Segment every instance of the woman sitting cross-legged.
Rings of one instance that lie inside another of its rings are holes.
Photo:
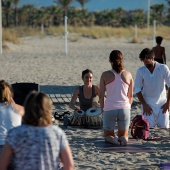
[[[88,109],[93,107],[93,105],[98,107],[99,105],[96,100],[99,94],[99,87],[95,85],[93,85],[93,74],[91,70],[87,69],[82,72],[82,78],[84,85],[77,87],[72,97],[70,104],[70,108],[74,110],[80,110],[87,111]],[[76,102],[77,98],[79,98],[80,106],[76,106]]]
[[[71,101],[69,105],[71,109],[75,110],[75,114],[76,112],[80,113],[80,117],[81,116],[81,112],[85,113],[88,109],[90,109],[94,107],[96,108],[100,107],[99,102],[99,87],[97,85],[93,85],[93,74],[91,70],[87,69],[83,71],[82,70],[82,75],[83,85],[78,87],[75,91],[72,97]],[[85,115],[83,119],[80,123],[80,125],[85,124],[86,124],[86,117]],[[79,100],[80,106],[76,105],[77,97]]]

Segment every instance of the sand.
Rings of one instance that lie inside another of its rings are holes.
[[[65,55],[64,42],[64,37],[53,37],[49,36],[45,37],[34,36],[20,39],[20,44],[15,45],[7,42],[9,49],[7,50],[3,50],[3,54],[0,57],[0,73],[1,79],[4,79],[10,83],[21,82],[34,82],[40,84],[40,90],[48,94],[72,94],[76,86],[81,85],[82,84],[81,75],[82,70],[89,68],[94,72],[94,84],[99,85],[99,82],[102,72],[111,68],[109,62],[109,53],[114,49],[120,50],[124,55],[124,61],[125,69],[130,71],[135,79],[136,72],[138,68],[144,64],[138,58],[139,54],[143,48],[147,47],[152,48],[153,43],[151,39],[144,39],[142,43],[138,44],[130,43],[130,38],[129,40],[122,38],[111,38],[96,40],[82,37],[78,38],[78,41],[68,41],[68,55]],[[67,129],[63,126],[63,122],[61,120],[59,124],[65,132],[69,141],[73,154],[76,170],[84,169],[88,170],[95,169],[99,170],[110,169],[160,169],[160,162],[170,162],[169,155],[170,155],[169,132],[168,130],[152,130],[149,135],[157,135],[165,138],[160,141],[139,141],[143,146],[147,146],[153,150],[153,153],[143,152],[145,153],[136,153],[132,154],[128,153],[101,153],[99,148],[95,145],[98,140],[103,140],[103,133],[102,129],[95,130],[89,129]],[[140,114],[140,104],[135,96],[132,109],[132,119],[136,114]],[[165,47],[167,56],[167,65],[170,66],[170,47],[169,49],[170,40],[164,40],[162,45]],[[67,104],[63,105],[59,105],[55,108],[59,112],[70,110]]]

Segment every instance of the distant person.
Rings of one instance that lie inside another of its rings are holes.
[[[11,85],[9,84],[4,80],[0,80],[0,153],[4,146],[6,137],[9,130],[20,125],[21,125],[22,115],[23,117],[24,111],[24,107],[21,106],[15,103],[12,97],[13,97],[13,93]],[[13,162],[11,162],[8,168],[9,169],[11,170],[15,168],[14,167]]]
[[[144,63],[144,66],[140,67],[137,71],[135,82],[135,92],[141,104],[142,114],[143,114],[145,118],[147,118],[151,128],[157,126],[165,128],[169,128],[169,115],[170,93],[170,73],[169,69],[166,65],[162,64],[159,63],[154,60],[154,51],[148,48],[144,48],[139,55],[140,60]],[[168,94],[166,94],[165,83],[167,84],[168,90]]]
[[[0,155],[0,170],[5,170],[13,153],[15,156],[14,160],[15,164],[17,170],[47,170],[52,169],[50,170],[58,169],[59,157],[64,165],[63,170],[72,170],[74,165],[72,156],[70,148],[65,134],[58,126],[52,125],[51,115],[52,113],[52,102],[44,93],[40,92],[31,92],[27,97],[24,105],[25,109],[25,113],[23,117],[23,124],[20,126],[13,129],[9,131],[6,141],[5,145]]]
[[[90,108],[94,106],[92,105],[98,106],[98,103],[97,98],[99,94],[99,87],[97,85],[93,85],[93,72],[91,70],[87,69],[83,71],[82,70],[82,75],[83,85],[78,87],[75,91],[73,95],[69,106],[70,106],[71,109],[76,110],[81,110],[86,111]],[[78,107],[76,104],[77,97],[79,100],[80,104]]]
[[[156,42],[157,44],[154,48],[153,46],[153,51],[155,55],[155,61],[160,62],[158,63],[166,64],[166,61],[165,48],[161,46],[161,45],[163,38],[161,36],[157,36],[156,38]]]
[[[133,98],[133,79],[131,73],[125,70],[124,71],[123,60],[123,55],[120,51],[116,50],[113,50],[110,54],[109,60],[111,65],[112,69],[104,72],[102,73],[100,81],[100,94],[99,96],[101,109],[103,113],[103,125],[105,142],[106,142],[119,145],[127,145],[128,139],[129,123],[130,125],[131,106]],[[118,139],[114,131],[116,122],[118,123]],[[105,91],[106,93],[106,101],[105,98]]]

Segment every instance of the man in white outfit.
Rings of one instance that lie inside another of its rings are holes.
[[[154,58],[154,53],[151,49],[147,48],[144,48],[139,55],[140,60],[144,63],[144,66],[140,67],[137,71],[134,88],[135,86],[135,92],[141,104],[142,115],[143,114],[145,118],[147,118],[151,128],[157,126],[165,128],[169,128],[169,115],[170,93],[170,73],[169,69],[166,64],[161,64],[155,61]],[[165,83],[168,87],[168,94],[166,94],[166,92]]]

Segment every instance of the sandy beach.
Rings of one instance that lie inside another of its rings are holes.
[[[6,43],[9,49],[5,50],[3,48],[3,53],[0,57],[0,73],[1,79],[4,79],[11,84],[17,82],[34,82],[40,84],[40,90],[48,94],[72,94],[76,86],[82,85],[81,74],[82,70],[87,69],[87,68],[92,70],[94,74],[94,84],[99,85],[99,82],[102,72],[111,68],[109,61],[109,55],[111,51],[115,49],[119,50],[123,53],[125,69],[130,71],[135,79],[137,68],[144,64],[139,59],[139,54],[143,48],[147,47],[152,48],[153,43],[152,39],[143,39],[143,43],[130,43],[130,40],[122,38],[116,38],[98,39],[98,40],[81,37],[76,41],[68,41],[68,55],[65,55],[64,40],[64,36],[54,37],[49,36],[45,37],[34,36],[34,37],[20,38],[20,44],[16,44]],[[170,141],[169,143],[170,136],[169,131],[165,129],[157,129],[151,130],[150,135],[154,135],[162,137],[164,138],[162,140],[154,141],[138,141],[138,143],[149,148],[150,150],[144,152],[130,153],[107,152],[103,153],[101,151],[100,140],[102,144],[103,137],[103,133],[102,129],[95,130],[91,129],[67,129],[63,126],[63,122],[61,120],[59,124],[66,134],[72,150],[76,170],[82,170],[80,169],[90,170],[97,169],[95,170],[122,169],[147,169],[160,170],[160,163],[170,162]],[[134,101],[132,107],[131,118],[132,120],[135,115],[140,114],[140,105],[136,97],[134,95]],[[170,65],[170,47],[169,49],[170,40],[163,40],[162,46],[164,46],[166,50],[167,62],[168,68]],[[65,104],[56,106],[56,110],[61,113],[67,110],[71,111],[67,104]],[[128,137],[131,137],[130,132]],[[154,152],[149,152],[151,150]]]

